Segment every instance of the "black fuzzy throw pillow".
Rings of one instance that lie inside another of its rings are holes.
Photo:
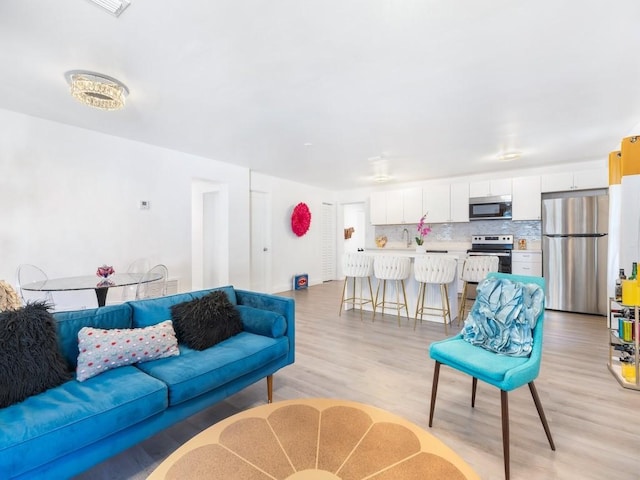
[[[60,385],[73,377],[58,347],[56,322],[48,310],[48,305],[43,302],[33,302],[17,310],[0,312],[0,408],[20,402],[31,396]]]
[[[171,312],[172,320],[178,341],[196,350],[203,350],[241,332],[243,328],[239,313],[235,307],[229,300],[225,292],[221,291],[214,291],[206,296],[171,306]]]

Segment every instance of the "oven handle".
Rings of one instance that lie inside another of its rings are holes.
[[[492,256],[507,257],[511,257],[511,253],[488,252],[470,251],[466,253],[469,255],[467,256]]]

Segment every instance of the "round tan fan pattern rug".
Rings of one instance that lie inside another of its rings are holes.
[[[474,480],[480,478],[456,453],[431,434],[402,418],[378,408],[355,402],[330,399],[298,399],[259,406],[237,414],[218,423],[200,433],[169,456],[150,476],[151,480],[168,479],[317,480],[425,480]]]

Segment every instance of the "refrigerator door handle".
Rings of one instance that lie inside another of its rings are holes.
[[[598,238],[603,237],[608,235],[605,233],[592,233],[590,234],[544,234],[544,236],[551,238]]]

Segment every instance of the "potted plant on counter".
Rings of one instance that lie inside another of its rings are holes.
[[[426,218],[428,214],[428,212],[421,217],[417,226],[418,236],[415,237],[416,243],[417,244],[416,251],[418,253],[426,253],[426,245],[424,245],[424,241],[426,237],[431,231],[431,227],[425,223]]]

